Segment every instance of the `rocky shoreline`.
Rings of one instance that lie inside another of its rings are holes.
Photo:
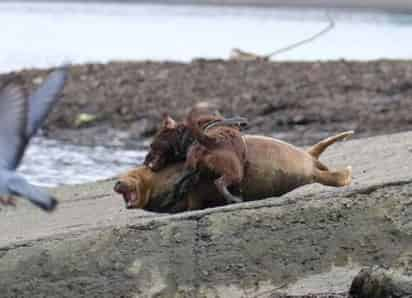
[[[122,199],[112,191],[114,180],[59,188],[52,190],[61,202],[56,212],[47,216],[24,200],[19,200],[18,208],[1,209],[0,262],[0,297],[251,297],[346,297],[353,279],[362,268],[377,265],[401,272],[410,283],[412,271],[412,214],[411,210],[412,184],[410,169],[412,158],[412,132],[349,141],[332,146],[321,158],[334,169],[352,164],[354,179],[351,186],[340,189],[311,185],[300,188],[281,197],[174,215],[162,215],[124,208]]]
[[[116,62],[101,64],[73,65],[71,69],[71,75],[63,93],[63,99],[50,116],[44,131],[46,136],[82,145],[100,145],[119,146],[132,148],[141,145],[141,141],[154,135],[163,113],[167,112],[178,119],[182,118],[190,106],[199,101],[209,101],[217,104],[223,114],[247,116],[250,121],[250,133],[273,135],[298,145],[309,145],[328,135],[345,130],[355,130],[357,138],[412,130],[412,61],[392,61],[384,60],[365,62],[348,61],[312,62],[281,62],[206,60],[199,59],[188,63],[166,62]],[[0,86],[12,79],[23,83],[28,91],[41,81],[48,70],[33,69],[0,75]]]

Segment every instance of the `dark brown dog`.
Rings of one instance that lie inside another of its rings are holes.
[[[154,171],[158,171],[162,169],[167,165],[178,161],[182,161],[186,159],[186,154],[189,147],[193,142],[194,140],[184,122],[178,123],[168,115],[165,115],[160,129],[155,136],[150,146],[149,151],[145,158],[143,163]]]
[[[158,171],[162,169],[167,165],[180,161],[185,161],[188,150],[193,143],[195,139],[187,125],[187,120],[181,122],[177,122],[168,115],[165,115],[160,129],[151,143],[149,151],[144,160],[144,165],[148,166],[154,171]],[[198,127],[202,129],[208,128],[218,125],[232,125],[244,128],[247,124],[247,120],[240,117],[225,119],[220,115],[211,111],[211,106],[203,103],[199,103],[192,108],[189,113],[187,118],[196,119]]]

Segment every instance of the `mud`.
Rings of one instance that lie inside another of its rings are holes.
[[[357,138],[404,131],[412,129],[412,61],[385,61],[358,62],[344,61],[318,62],[247,62],[199,59],[187,64],[171,62],[116,62],[104,64],[74,65],[71,70],[71,76],[64,91],[64,98],[49,117],[45,131],[45,135],[78,144],[93,144],[135,147],[141,140],[154,135],[162,113],[167,112],[180,120],[185,114],[188,107],[199,101],[216,102],[224,115],[241,115],[250,118],[250,133],[260,133],[275,136],[298,145],[311,144],[328,135],[345,130],[355,130]],[[31,90],[46,74],[46,70],[27,70],[19,72],[0,75],[0,85],[11,79],[17,79],[23,83],[27,90]],[[85,117],[82,113],[93,117]]]

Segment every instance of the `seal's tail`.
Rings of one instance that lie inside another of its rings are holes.
[[[344,140],[354,134],[354,131],[346,131],[334,136],[325,139],[316,144],[306,151],[315,158],[318,159],[320,155],[324,152],[325,149],[334,143],[341,140]]]

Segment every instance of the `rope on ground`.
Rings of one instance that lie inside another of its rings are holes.
[[[305,44],[313,41],[332,30],[335,26],[335,22],[331,16],[327,13],[326,15],[328,19],[328,24],[325,28],[308,38],[287,46],[276,50],[268,54],[264,55],[260,55],[249,52],[244,51],[237,48],[232,49],[231,59],[236,60],[262,60],[267,61],[271,58],[282,53],[286,52]]]

